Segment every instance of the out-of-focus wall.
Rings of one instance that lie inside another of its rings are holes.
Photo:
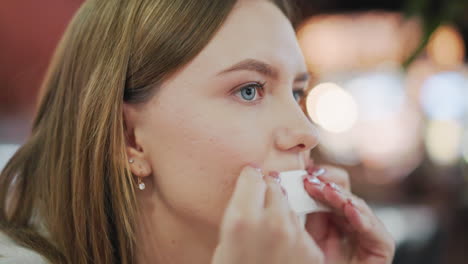
[[[38,93],[42,79],[45,73],[50,59],[56,45],[71,18],[83,0],[15,0],[11,1],[2,1],[0,5],[0,143],[21,143],[27,137],[33,115]]]
[[[29,111],[33,108],[40,83],[56,44],[73,14],[83,0],[13,0],[15,1],[2,1],[0,8],[0,115]]]

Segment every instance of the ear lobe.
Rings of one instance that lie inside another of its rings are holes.
[[[132,174],[138,177],[146,177],[150,175],[151,175],[152,171],[151,165],[150,165],[149,161],[146,160],[143,154],[143,152],[138,151],[131,147],[127,147],[127,154],[129,158],[129,163],[130,169],[132,172]]]
[[[152,173],[152,169],[149,161],[146,156],[142,147],[138,143],[138,139],[136,138],[135,127],[135,116],[136,114],[134,110],[131,106],[124,104],[123,111],[124,128],[125,138],[125,146],[129,164],[131,170],[134,175],[140,177],[144,177],[148,176]]]

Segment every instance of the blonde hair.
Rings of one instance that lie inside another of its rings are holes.
[[[135,242],[134,220],[137,212],[134,181],[127,164],[125,130],[122,109],[124,102],[133,104],[144,103],[157,91],[160,84],[178,69],[195,57],[206,45],[222,24],[237,0],[88,0],[77,11],[58,45],[41,88],[41,99],[30,137],[11,159],[0,175],[0,229],[21,245],[37,251],[53,263],[130,263],[134,262]],[[34,220],[37,214],[48,233],[40,233]],[[290,10],[285,1],[273,1],[288,15]]]

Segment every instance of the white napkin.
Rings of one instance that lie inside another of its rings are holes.
[[[299,217],[303,225],[305,221],[305,216],[310,213],[317,212],[327,212],[331,210],[328,207],[320,203],[313,200],[309,195],[304,188],[303,176],[309,174],[304,170],[295,170],[293,171],[285,171],[280,173],[279,176],[281,180],[281,184],[285,189],[287,193],[289,203],[292,209]]]

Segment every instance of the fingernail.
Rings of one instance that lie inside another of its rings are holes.
[[[326,169],[324,168],[317,167],[313,167],[311,168],[307,168],[307,171],[309,175],[316,177],[320,176],[326,173]]]
[[[279,177],[279,172],[275,171],[271,171],[267,174],[272,177],[277,178]]]
[[[323,168],[319,168],[319,169],[314,171],[312,174],[312,176],[317,177],[322,175],[325,174],[326,170]]]
[[[275,171],[270,171],[268,174],[268,176],[270,176],[274,178],[278,178],[279,176],[279,172]]]
[[[277,183],[281,183],[281,178],[279,176],[279,172],[275,171],[270,171],[268,174],[268,176],[272,177]]]
[[[341,194],[341,192],[342,194],[341,189],[337,184],[333,183],[327,183],[325,184],[334,190],[334,191]]]
[[[317,178],[310,175],[307,175],[305,179],[310,183],[320,189],[324,187],[324,183]]]

